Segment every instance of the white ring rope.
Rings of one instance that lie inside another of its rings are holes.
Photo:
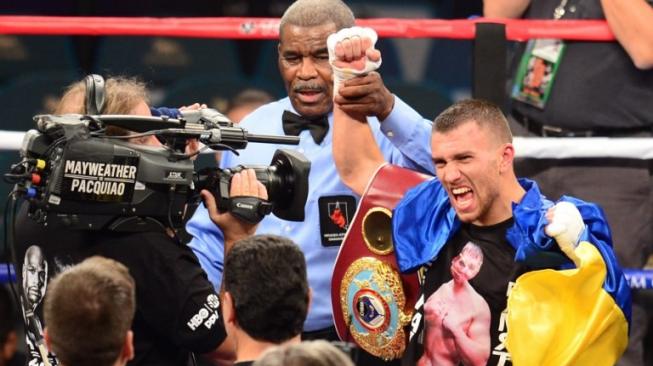
[[[514,137],[514,144],[517,158],[550,159],[583,158],[619,158],[653,160],[653,138],[609,138],[605,137],[559,138]],[[6,131],[0,130],[0,150],[19,150],[21,145],[24,132],[16,131]]]
[[[0,130],[0,150],[18,150],[20,149],[25,132],[19,131],[12,131]]]
[[[589,158],[617,158],[640,159],[646,160],[653,159],[653,138],[620,138],[598,137],[557,138],[524,137],[514,137],[514,144],[517,157],[525,158],[546,159]]]

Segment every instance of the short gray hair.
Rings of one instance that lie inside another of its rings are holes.
[[[280,35],[285,25],[290,24],[297,26],[306,27],[317,26],[330,23],[335,24],[337,30],[354,26],[355,19],[353,13],[349,7],[340,0],[297,0],[286,10],[281,19],[279,29]]]

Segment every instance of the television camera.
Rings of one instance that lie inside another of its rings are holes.
[[[228,210],[244,220],[255,223],[271,212],[286,220],[302,221],[308,190],[309,161],[297,151],[281,149],[276,151],[269,166],[239,166],[227,169],[209,168],[195,172],[192,156],[184,152],[187,139],[197,139],[209,148],[216,150],[243,150],[249,142],[287,144],[298,144],[298,137],[259,135],[248,133],[245,129],[235,126],[224,116],[215,110],[205,108],[199,110],[183,111],[181,118],[128,116],[122,115],[35,115],[36,127],[25,134],[20,152],[21,161],[13,165],[5,180],[14,184],[13,196],[25,198],[29,203],[30,216],[45,225],[63,225],[73,229],[131,231],[141,231],[164,227],[181,228],[187,203],[197,202],[200,190],[207,189],[215,195],[220,210]],[[257,177],[268,189],[268,202],[251,197],[229,197],[230,180],[235,173],[248,168],[254,169]],[[132,144],[127,139],[152,134],[163,142],[163,147]],[[116,126],[135,132],[129,136],[109,136],[104,132],[108,126]]]

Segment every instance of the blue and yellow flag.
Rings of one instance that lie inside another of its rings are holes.
[[[628,323],[622,310],[603,287],[607,272],[606,264],[596,246],[587,242],[582,242],[575,251],[580,261],[578,268],[563,270],[544,269],[526,273],[517,280],[508,298],[508,317],[507,321],[508,333],[506,344],[514,365],[560,366],[565,365],[611,366],[615,364],[627,346],[628,340]]]

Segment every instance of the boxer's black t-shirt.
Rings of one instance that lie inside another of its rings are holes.
[[[176,243],[162,232],[123,233],[107,232],[93,232],[47,229],[27,217],[24,211],[18,215],[16,238],[19,283],[27,295],[28,306],[33,308],[43,326],[42,312],[43,300],[48,281],[65,268],[93,255],[98,255],[113,259],[125,265],[136,282],[136,312],[133,323],[135,358],[129,365],[187,365],[190,351],[201,353],[215,350],[226,337],[222,321],[219,317],[221,313],[219,299],[196,257],[188,247]],[[30,365],[41,365],[39,355],[30,347]],[[25,265],[30,257],[31,265]]]
[[[492,226],[482,227],[464,223],[461,228],[444,247],[435,260],[426,270],[423,286],[423,296],[418,300],[412,322],[410,343],[402,361],[402,365],[428,365],[429,354],[436,354],[463,365],[458,349],[475,350],[476,362],[472,365],[485,364],[494,366],[511,365],[510,358],[503,342],[507,333],[505,320],[507,297],[509,291],[517,277],[528,269],[514,261],[515,250],[506,239],[506,232],[513,224],[513,219]],[[468,276],[471,287],[452,280],[452,261],[457,261],[456,272],[461,273],[459,268],[470,271]],[[470,338],[463,341],[454,342],[453,327],[463,334],[462,338]],[[486,364],[478,360],[487,360]],[[442,338],[450,341],[441,342]],[[464,247],[465,254],[461,255]],[[433,335],[430,340],[429,333]]]

